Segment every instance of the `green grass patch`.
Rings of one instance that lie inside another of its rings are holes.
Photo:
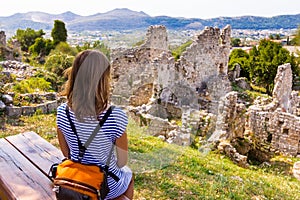
[[[0,138],[25,132],[31,131],[35,132],[53,144],[53,145],[58,146],[58,143],[56,131],[56,115],[55,113],[49,114],[41,114],[37,113],[31,116],[21,116],[20,118],[16,119],[13,118],[5,119],[5,129],[3,130],[0,129]]]

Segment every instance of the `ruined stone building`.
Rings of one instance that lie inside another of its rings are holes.
[[[0,31],[0,46],[6,46],[6,36],[4,31]]]
[[[138,47],[127,49],[116,49],[112,55],[113,76],[114,82],[112,96],[113,103],[127,107],[131,116],[142,124],[147,125],[150,133],[172,143],[187,145],[191,144],[195,135],[212,142],[228,141],[232,142],[234,155],[247,155],[252,152],[258,155],[263,152],[283,153],[294,156],[300,154],[300,132],[299,115],[300,101],[298,93],[291,91],[291,70],[289,65],[279,66],[272,101],[265,103],[261,102],[249,107],[239,101],[236,92],[231,92],[231,84],[228,78],[228,61],[230,50],[230,38],[231,30],[229,25],[223,29],[207,27],[194,38],[193,42],[180,57],[176,62],[168,48],[168,37],[166,28],[162,26],[151,26],[148,30],[144,44]],[[247,137],[254,141],[244,150],[238,146],[234,146],[237,138],[243,139]]]
[[[7,45],[6,40],[6,35],[4,31],[0,31],[0,58],[1,58],[5,60],[16,60],[21,61],[21,56],[19,52],[20,52],[20,46],[19,42],[15,41],[12,42],[13,48],[9,48]]]

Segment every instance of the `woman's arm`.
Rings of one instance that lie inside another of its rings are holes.
[[[116,139],[116,141],[117,163],[118,167],[120,167],[120,168],[126,165],[128,158],[128,141],[126,132],[124,132],[121,137]]]
[[[65,157],[69,157],[69,149],[68,144],[67,144],[63,134],[59,128],[57,128],[58,139],[60,147],[60,148],[62,152]]]

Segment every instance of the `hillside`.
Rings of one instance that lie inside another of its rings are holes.
[[[186,199],[193,200],[212,199],[225,200],[229,199],[252,200],[262,200],[266,199],[281,200],[292,200],[299,199],[300,195],[300,182],[291,176],[291,168],[296,159],[280,157],[275,158],[271,161],[258,166],[252,165],[248,168],[241,168],[224,156],[214,151],[209,151],[203,147],[198,150],[188,147],[181,147],[169,144],[147,134],[145,128],[138,127],[134,120],[129,120],[129,124],[127,130],[129,138],[129,151],[130,155],[129,164],[135,174],[135,200],[152,199],[166,200],[169,199]],[[7,121],[7,130],[0,130],[0,137],[27,131],[34,131],[49,141],[53,144],[57,145],[57,141],[55,121],[56,119],[55,114],[42,115],[36,114],[30,117],[23,116],[18,120],[11,120]]]
[[[194,29],[198,30],[202,29],[206,26],[217,27],[223,27],[229,23],[233,29],[252,29],[256,30],[267,29],[294,29],[298,27],[300,23],[300,14],[296,15],[285,15],[270,17],[271,18],[252,16],[228,17],[223,17],[208,19],[186,18],[177,18],[165,16],[156,16],[152,17],[143,12],[137,12],[125,8],[121,9],[117,9],[104,13],[99,13],[88,16],[81,16],[70,12],[66,12],[61,14],[55,15],[47,13],[39,12],[17,13],[7,17],[0,17],[0,30],[3,30],[7,32],[14,32],[17,28],[24,29],[28,28],[36,29],[51,30],[53,26],[53,22],[56,18],[65,22],[68,30],[78,32],[89,30],[89,31],[114,30],[127,30],[144,29],[151,25],[164,25],[171,30]]]

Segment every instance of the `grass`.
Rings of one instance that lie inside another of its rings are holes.
[[[135,199],[139,200],[150,199],[203,199],[212,200],[216,199],[255,200],[293,200],[300,199],[300,182],[291,175],[292,164],[299,159],[283,157],[275,157],[270,161],[270,165],[260,166],[251,166],[247,169],[237,166],[225,156],[212,151],[207,151],[203,153],[189,147],[181,147],[174,145],[168,144],[155,137],[150,136],[146,134],[146,129],[139,127],[131,119],[128,126],[129,146],[129,153],[130,157],[129,164],[135,174]],[[49,141],[53,144],[57,145],[55,122],[55,114],[41,115],[36,114],[30,117],[21,117],[20,120],[6,120],[5,130],[0,131],[0,137],[27,131],[34,131]]]
[[[51,143],[56,146],[58,146],[58,142],[56,132],[56,115],[57,114],[54,113],[45,115],[39,114],[35,114],[31,116],[21,116],[20,118],[16,119],[2,119],[6,121],[5,125],[5,129],[3,130],[0,129],[0,138],[24,132],[31,131],[35,132],[47,140]]]

